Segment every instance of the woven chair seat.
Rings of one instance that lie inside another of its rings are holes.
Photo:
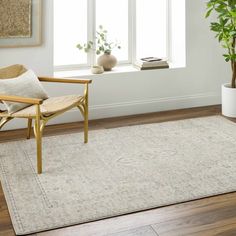
[[[79,103],[83,98],[82,96],[74,95],[68,95],[66,96],[56,97],[52,97],[45,100],[43,102],[40,106],[41,114],[44,116],[49,116],[64,110],[77,106]],[[35,117],[36,115],[36,110],[35,105],[33,105],[28,107],[14,113],[10,115],[6,112],[0,112],[0,117],[13,117],[24,118]]]

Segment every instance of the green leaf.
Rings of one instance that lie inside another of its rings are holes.
[[[205,16],[205,18],[208,18],[210,15],[213,9],[214,8],[212,8],[208,10]]]
[[[84,49],[83,48],[79,43],[78,45],[75,46],[80,50]]]
[[[232,11],[230,11],[230,13],[232,17],[236,17],[236,10]]]
[[[225,61],[229,62],[230,61],[236,61],[236,55],[235,51],[236,51],[235,45],[236,31],[236,0],[207,0],[206,5],[206,12],[205,17],[208,18],[212,13],[216,14],[216,20],[215,22],[211,22],[210,27],[211,30],[216,33],[216,37],[220,43],[222,47],[226,49],[227,53],[223,55],[225,59]]]

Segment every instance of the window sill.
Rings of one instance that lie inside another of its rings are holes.
[[[54,72],[54,77],[60,78],[79,77],[80,77],[101,76],[106,75],[124,73],[135,72],[139,72],[143,73],[149,71],[169,70],[171,69],[182,68],[186,66],[180,66],[174,65],[170,63],[170,67],[169,68],[159,69],[141,70],[137,69],[132,65],[131,64],[129,65],[116,66],[112,71],[105,71],[104,73],[100,74],[93,74],[90,69],[71,70],[65,71],[58,71]]]

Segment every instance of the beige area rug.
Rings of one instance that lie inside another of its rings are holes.
[[[35,145],[34,140],[13,142],[0,144],[0,176],[15,231],[18,235],[36,232],[87,222],[138,211],[234,191],[236,190],[236,124],[218,116],[162,123],[125,127],[90,132],[90,141],[87,145],[83,143],[83,134],[81,133],[44,138],[43,148],[44,162],[44,173],[40,175],[35,174],[36,160]]]

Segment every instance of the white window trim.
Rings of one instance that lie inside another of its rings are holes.
[[[137,43],[136,36],[136,0],[128,0],[129,2],[129,9],[128,14],[129,14],[128,18],[129,20],[128,33],[129,31],[128,40],[129,45],[128,47],[129,49],[128,54],[129,60],[129,64],[134,64],[134,63],[136,59],[136,41]]]
[[[128,60],[118,62],[118,65],[134,65],[136,61],[136,51],[137,47],[136,32],[136,0],[128,0]],[[95,39],[96,33],[96,0],[87,0],[87,41],[93,41],[94,45],[96,45]],[[83,69],[87,69],[96,64],[96,53],[87,53],[87,64],[76,64],[70,65],[54,66],[54,70],[55,72],[59,71],[63,71],[78,70],[78,68]],[[166,13],[167,18],[167,22],[166,29],[167,27],[166,36],[166,40],[167,38],[166,45],[167,57],[171,62],[171,50],[172,52],[171,45],[172,45],[171,40],[171,21],[172,17],[171,6],[171,0],[167,0],[167,15]]]
[[[87,3],[87,37],[87,41],[92,41],[96,47],[95,41],[96,33],[96,0],[88,0]],[[87,56],[88,66],[90,66],[94,64],[96,59],[95,60],[95,55],[91,53],[88,53]]]
[[[166,20],[167,24],[166,28],[167,26],[167,31],[166,40],[167,38],[166,47],[167,57],[170,62],[172,59],[172,41],[171,43],[172,37],[172,23],[171,25],[172,19],[172,8],[171,1],[173,0],[167,0],[167,9],[166,9],[167,11],[166,15],[167,19]]]

